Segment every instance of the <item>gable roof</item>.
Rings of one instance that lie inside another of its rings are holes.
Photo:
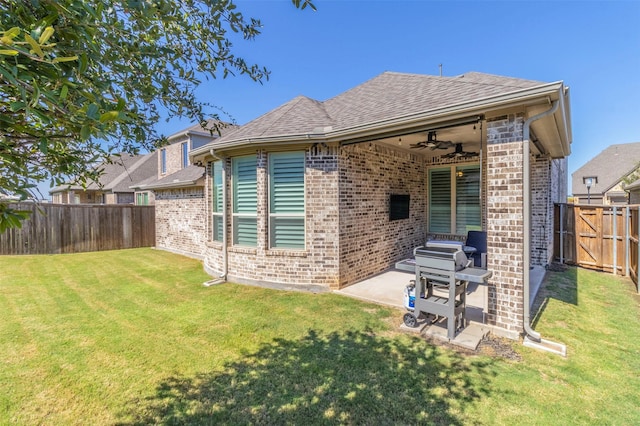
[[[205,172],[205,168],[197,165],[189,165],[189,166],[160,179],[138,185],[135,187],[143,190],[150,189],[160,189],[179,188],[198,185],[198,183],[204,183],[198,181],[203,177]]]
[[[572,195],[587,194],[586,187],[583,182],[583,177],[597,177],[597,185],[591,189],[590,193],[605,193],[614,186],[621,180],[640,166],[640,142],[635,143],[617,144],[611,145],[605,149],[581,167],[572,173]]]
[[[123,153],[110,156],[108,162],[104,162],[95,166],[96,169],[100,168],[104,170],[100,176],[100,183],[92,181],[87,184],[86,190],[98,190],[116,192],[134,192],[129,187],[136,182],[157,175],[157,155],[155,151],[153,153],[141,155],[132,155],[127,153]],[[70,185],[60,185],[53,188],[48,192],[51,194],[68,190],[84,190],[81,185],[74,184]]]
[[[547,86],[548,83],[474,72],[452,77],[446,77],[390,72],[386,72],[362,84],[323,102],[300,96],[259,117],[236,130],[232,131],[210,144],[213,147],[234,145],[234,143],[250,143],[256,140],[266,140],[292,136],[306,137],[333,132],[346,132],[372,124],[388,122],[418,114],[503,95],[514,94],[537,87]]]

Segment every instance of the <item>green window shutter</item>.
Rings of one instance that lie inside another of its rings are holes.
[[[257,157],[253,154],[252,156],[240,157],[234,158],[232,162],[233,176],[233,243],[238,245],[249,246],[257,246],[257,221],[256,217],[257,207]]]
[[[456,167],[456,234],[465,234],[470,230],[477,230],[481,229],[480,192],[480,173],[479,166]]]
[[[224,230],[223,225],[223,208],[224,208],[222,170],[223,165],[222,161],[214,161],[211,169],[212,177],[212,193],[213,229],[213,241],[223,241]]]
[[[256,155],[252,156],[235,158],[233,160],[233,176],[234,196],[233,213],[251,213],[255,214],[257,210],[257,172]]]
[[[434,169],[429,171],[429,232],[440,233],[451,233],[451,172],[449,168],[445,169]]]
[[[270,197],[269,211],[270,215],[270,246],[276,248],[282,248],[305,249],[305,188],[304,184],[305,166],[305,152],[287,152],[285,153],[274,153],[269,155]]]

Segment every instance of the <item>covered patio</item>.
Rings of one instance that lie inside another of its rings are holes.
[[[452,341],[447,338],[446,318],[428,325],[424,320],[420,322],[417,328],[412,329],[400,323],[399,327],[406,331],[413,332],[440,339],[465,348],[475,350],[482,339],[488,332],[494,332],[499,335],[501,330],[487,323],[488,285],[469,283],[467,287],[466,302],[466,312],[467,326],[459,332]],[[415,274],[395,269],[391,269],[342,289],[333,291],[338,294],[400,309],[405,311],[404,300],[404,290],[411,280],[415,279]],[[546,271],[543,267],[535,266],[529,272],[532,293],[536,294],[544,279]]]

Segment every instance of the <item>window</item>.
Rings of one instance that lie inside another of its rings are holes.
[[[224,209],[223,195],[222,161],[216,161],[212,163],[211,171],[212,175],[212,226],[213,232],[212,239],[215,241],[223,241],[224,232],[223,223],[223,207]]]
[[[166,151],[165,149],[161,149],[160,153],[161,155],[161,174],[166,174]]]
[[[148,192],[140,192],[136,194],[137,198],[136,203],[138,205],[148,205],[149,203],[149,201]]]
[[[188,144],[186,141],[184,144],[183,142],[181,147],[182,153],[182,168],[186,168],[189,166],[188,149]]]
[[[269,232],[270,248],[282,248],[305,249],[305,189],[304,185],[305,163],[305,152],[287,152],[285,153],[274,153],[269,155]]]
[[[233,183],[233,245],[257,246],[257,221],[256,217],[257,207],[257,186],[256,155],[251,156],[239,157],[232,159]]]
[[[469,230],[481,230],[480,189],[480,172],[479,165],[467,165],[433,169],[429,170],[429,232],[436,233],[449,233],[461,235],[466,235]]]

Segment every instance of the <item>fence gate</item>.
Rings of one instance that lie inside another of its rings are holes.
[[[630,250],[629,245],[629,236],[630,208],[623,206],[584,205],[570,205],[562,204],[556,206],[556,211],[554,252],[555,257],[567,263],[575,264],[579,266],[622,275],[628,275]]]

